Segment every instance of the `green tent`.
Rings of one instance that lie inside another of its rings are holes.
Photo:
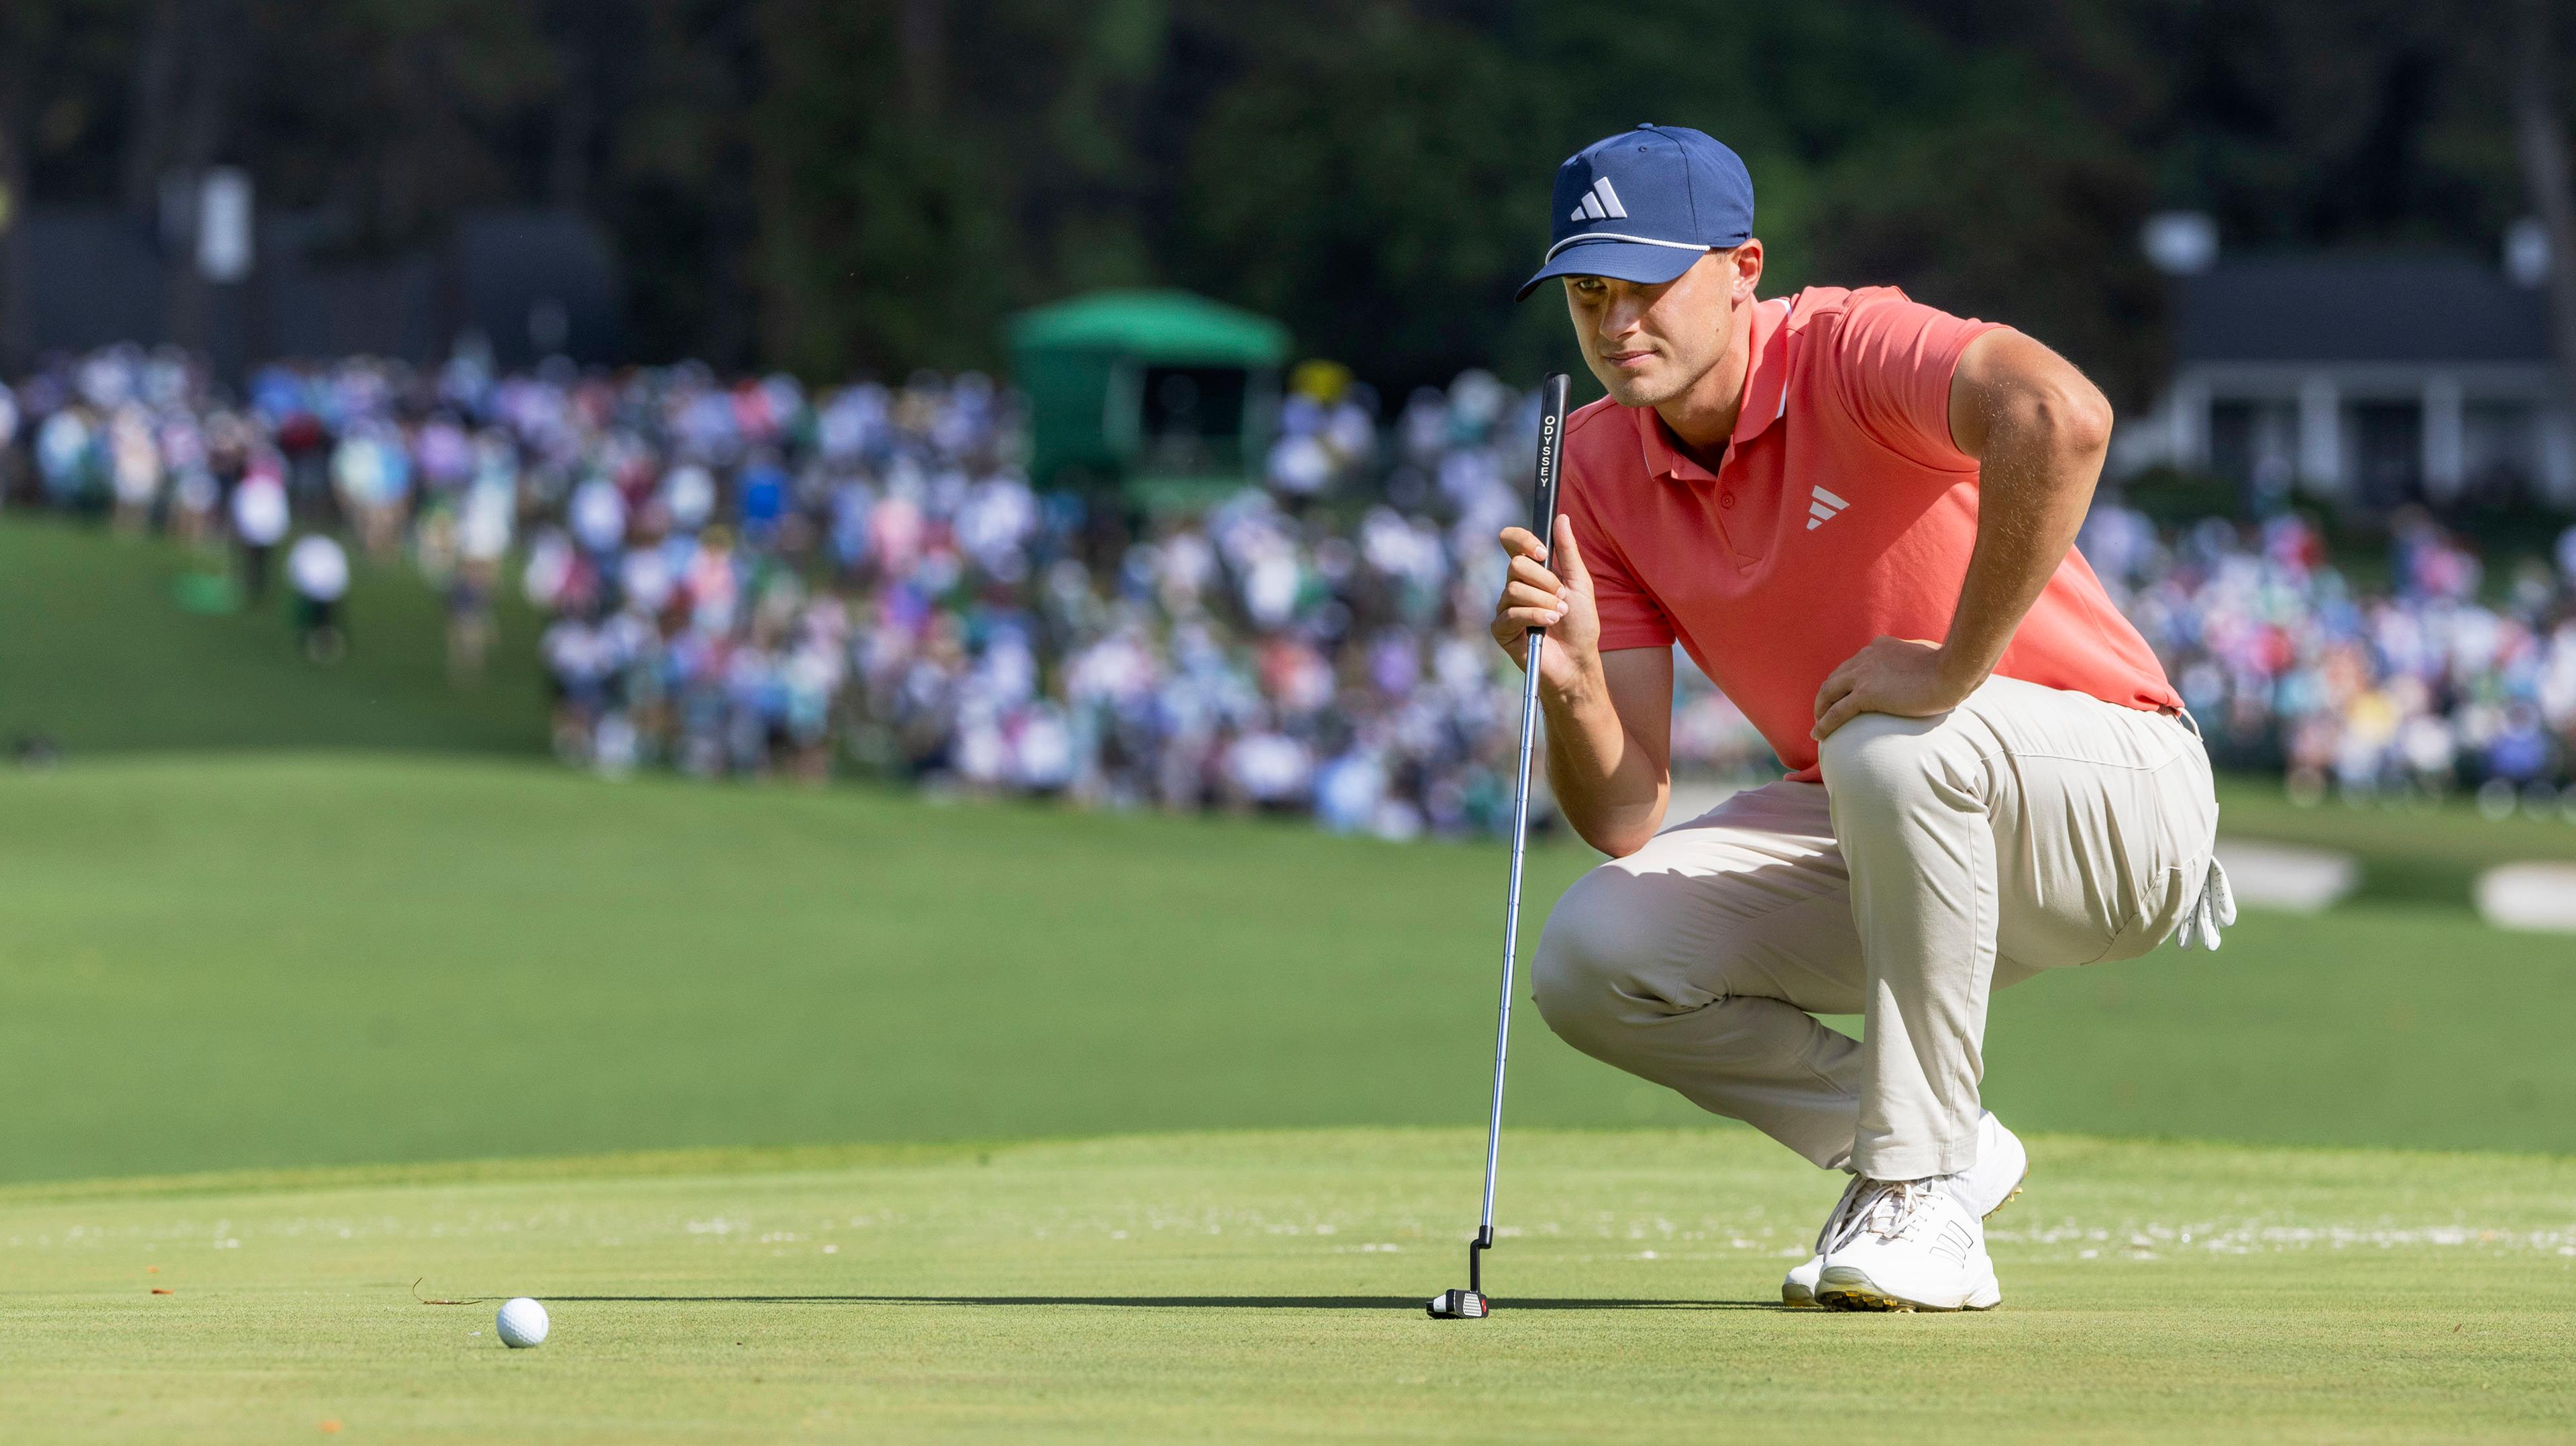
[[[1032,437],[1031,478],[1042,487],[1124,486],[1134,493],[1160,495],[1231,488],[1253,473],[1266,453],[1276,414],[1280,368],[1291,347],[1286,329],[1275,321],[1184,292],[1164,290],[1099,291],[1021,313],[1010,319],[1008,337],[1018,385],[1028,401]]]

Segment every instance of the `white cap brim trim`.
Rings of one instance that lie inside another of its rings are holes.
[[[1551,247],[1543,258],[1543,266],[1568,247],[1592,241],[1619,241],[1691,251],[1701,251],[1717,249],[1701,243],[1687,243],[1620,233],[1586,232],[1569,237]]]

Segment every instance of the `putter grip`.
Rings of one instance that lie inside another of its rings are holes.
[[[1543,543],[1553,546],[1553,524],[1556,515],[1570,380],[1564,372],[1548,373],[1541,383],[1541,419],[1538,439],[1531,530]],[[1545,631],[1534,626],[1526,631],[1534,640]]]
[[[1532,531],[1544,542],[1552,542],[1552,529],[1557,507],[1563,443],[1568,404],[1569,378],[1564,372],[1549,373],[1541,383],[1541,423],[1537,447],[1536,481],[1533,494]]]

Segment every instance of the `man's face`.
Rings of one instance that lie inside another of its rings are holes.
[[[1689,392],[1722,359],[1732,336],[1737,308],[1752,302],[1763,265],[1759,240],[1749,240],[1737,248],[1705,254],[1680,278],[1656,286],[1588,275],[1567,277],[1565,287],[1572,323],[1590,369],[1616,403],[1631,407],[1655,407]]]

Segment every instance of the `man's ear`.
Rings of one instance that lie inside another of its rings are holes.
[[[1732,259],[1736,273],[1735,288],[1738,301],[1749,303],[1755,299],[1763,269],[1764,259],[1762,243],[1756,238],[1749,238],[1735,249]]]

